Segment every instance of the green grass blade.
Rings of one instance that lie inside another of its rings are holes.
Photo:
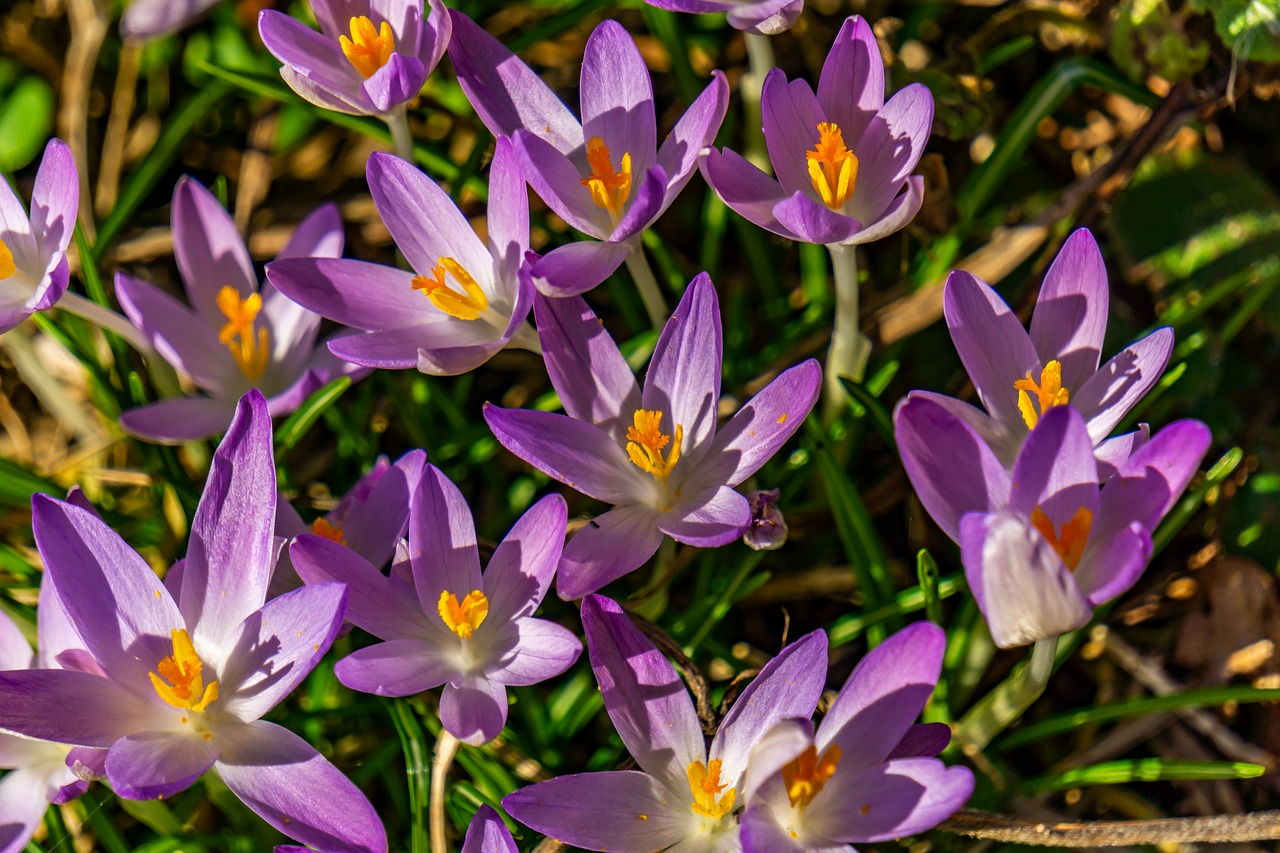
[[[276,459],[278,463],[310,429],[329,407],[351,387],[352,381],[349,376],[340,376],[315,392],[291,415],[285,421],[276,432]]]
[[[871,627],[892,618],[902,617],[926,608],[926,594],[919,586],[899,592],[886,605],[874,610],[845,617],[836,621],[829,631],[830,644],[832,648],[854,641]],[[956,573],[938,580],[937,591],[939,600],[947,598],[965,589],[966,584],[962,573]]]
[[[1181,760],[1166,760],[1152,758],[1108,762],[1083,768],[1078,768],[1029,780],[1023,783],[1021,792],[1025,794],[1040,793],[1090,785],[1121,784],[1136,782],[1187,780],[1228,780],[1257,778],[1266,771],[1262,765],[1240,762],[1212,762]]]

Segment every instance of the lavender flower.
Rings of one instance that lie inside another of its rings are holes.
[[[764,491],[752,491],[747,497],[751,512],[751,522],[743,537],[744,543],[754,550],[776,550],[785,544],[788,534],[788,526],[783,515],[778,507],[779,489]]]
[[[133,800],[167,797],[187,788],[212,766],[242,801],[281,832],[314,847],[386,853],[386,834],[366,798],[307,742],[280,726],[259,720],[301,682],[325,653],[342,624],[348,592],[340,583],[309,586],[264,603],[273,560],[274,471],[269,413],[260,392],[248,392],[217,452],[194,520],[177,601],[140,556],[91,512],[40,494],[33,499],[33,528],[45,567],[89,653],[86,663],[97,672],[37,670],[0,674],[0,729],[32,738],[107,750],[104,770],[116,795]]]
[[[377,209],[415,272],[347,259],[299,258],[277,261],[267,267],[268,280],[290,298],[328,318],[366,332],[330,341],[330,351],[347,362],[377,368],[416,368],[427,374],[452,375],[475,369],[506,345],[538,350],[537,338],[526,323],[533,296],[522,261],[529,246],[528,195],[508,139],[499,141],[491,172],[487,244],[479,239],[449,196],[421,171],[395,156],[373,153],[367,164],[368,180]]]
[[[580,298],[557,300],[537,297],[534,308],[548,372],[568,415],[485,406],[485,418],[497,438],[508,450],[556,480],[616,507],[580,530],[565,548],[557,590],[562,599],[576,599],[635,569],[655,553],[665,536],[699,547],[719,547],[741,537],[752,520],[748,500],[733,489],[763,465],[798,428],[815,401],[821,376],[814,359],[785,371],[746,404],[717,434],[716,426],[722,361],[721,321],[715,289],[705,273],[696,277],[661,333],[641,392],[628,365],[593,313]]]
[[[573,774],[526,787],[504,798],[503,806],[513,817],[540,832],[580,848],[621,853],[649,853],[670,848],[685,853],[727,853],[739,850],[737,817],[748,756],[760,737],[785,718],[811,716],[820,696],[826,673],[826,636],[819,630],[785,647],[738,697],[708,747],[692,702],[673,666],[633,624],[615,601],[591,594],[582,600],[582,615],[591,662],[608,714],[640,770]]]
[[[896,434],[905,469],[925,508],[948,536],[959,543],[966,577],[998,648],[1008,648],[1054,637],[1085,625],[1095,607],[1127,591],[1137,580],[1152,555],[1151,534],[1192,478],[1211,441],[1207,427],[1196,421],[1179,421],[1164,428],[1124,461],[1101,489],[1092,438],[1083,415],[1072,406],[1054,406],[1044,413],[1019,451],[1011,475],[972,425],[935,400],[912,395],[895,412]]]
[[[781,69],[770,70],[761,95],[765,138],[776,181],[733,151],[708,151],[701,166],[705,179],[730,208],[761,227],[790,239],[819,244],[859,244],[878,240],[904,227],[915,215],[923,200],[923,177],[911,177],[930,134],[934,105],[929,90],[921,84],[908,85],[885,104],[883,62],[869,25],[859,15],[846,19],[824,64],[816,96],[805,80],[788,81]]]
[[[514,840],[502,820],[492,808],[483,804],[473,817],[467,831],[461,853],[519,853]]]
[[[803,11],[805,0],[645,0],[650,6],[671,11],[694,13],[727,13],[727,19],[730,25],[749,34],[768,36],[775,35],[790,29]]]
[[[226,211],[208,190],[192,178],[183,178],[175,188],[172,213],[175,256],[192,308],[150,284],[120,272],[116,276],[116,292],[123,309],[157,352],[205,393],[163,401],[127,411],[119,418],[123,427],[135,435],[159,441],[176,442],[207,437],[225,429],[240,396],[252,387],[263,391],[273,416],[293,412],[310,394],[335,377],[359,372],[315,344],[321,317],[297,305],[269,284],[261,289],[244,242]],[[340,256],[343,244],[342,224],[335,205],[324,205],[305,219],[278,257]]]
[[[401,109],[421,91],[426,79],[438,63],[450,39],[452,25],[441,0],[323,0],[312,0],[312,8],[321,29],[320,33],[281,12],[266,8],[259,15],[259,32],[265,46],[283,65],[280,76],[305,100],[324,108],[350,114],[385,115]]]
[[[1106,439],[1123,417],[1153,386],[1165,369],[1173,347],[1173,330],[1163,327],[1130,345],[1099,368],[1108,315],[1108,285],[1104,260],[1090,231],[1080,228],[1068,238],[1045,276],[1028,333],[1011,309],[992,288],[966,271],[952,271],[944,291],[944,312],[953,342],[986,411],[952,398],[927,392],[913,392],[914,396],[928,397],[966,421],[1008,466],[1029,432],[1050,408],[1069,403],[1084,415],[1100,460],[1114,467],[1146,439],[1145,431]]]
[[[560,558],[568,512],[562,498],[554,495],[543,499],[523,515],[496,550],[482,578],[472,516],[460,491],[436,467],[427,465],[411,502],[408,547],[410,575],[395,571],[388,578],[356,554],[324,538],[304,534],[291,547],[293,563],[301,577],[310,584],[341,580],[352,590],[348,620],[384,641],[359,650],[338,662],[335,671],[340,681],[353,689],[385,696],[404,696],[445,685],[439,711],[446,731],[474,746],[496,738],[506,721],[506,687],[534,684],[565,671],[577,658],[582,646],[573,634],[558,624],[531,616],[543,600]]]
[[[130,0],[120,21],[120,32],[127,40],[140,42],[147,41],[176,32],[194,21],[214,6],[219,0]]]
[[[652,89],[648,71],[629,33],[615,21],[606,20],[597,27],[588,41],[581,71],[581,124],[531,69],[465,15],[451,11],[456,34],[449,48],[459,81],[483,122],[495,136],[512,136],[525,178],[537,193],[561,218],[593,239],[559,247],[533,263],[532,274],[536,286],[549,297],[579,294],[603,282],[639,245],[640,235],[669,207],[695,170],[699,152],[712,141],[727,111],[728,85],[720,71],[658,148]]]
[[[53,139],[47,145],[34,183],[30,216],[8,183],[0,180],[0,334],[13,328],[35,312],[44,310],[55,304],[68,289],[69,271],[65,253],[73,234],[79,197],[79,178],[70,150],[61,140]]]

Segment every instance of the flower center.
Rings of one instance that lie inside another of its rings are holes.
[[[16,271],[16,265],[14,261],[12,253],[3,240],[0,240],[0,280],[4,280],[14,275]]]
[[[350,25],[351,38],[340,34],[339,39],[342,50],[347,59],[365,79],[370,78],[388,62],[395,48],[394,35],[389,23],[385,21],[376,30],[373,23],[368,17],[360,16],[350,18]]]
[[[432,277],[416,276],[412,282],[412,287],[424,293],[436,307],[447,314],[456,318],[469,321],[478,319],[489,306],[488,299],[474,278],[452,257],[440,257],[432,273]],[[462,286],[462,293],[446,285],[446,274],[450,275]]]
[[[630,459],[634,464],[660,481],[664,481],[680,458],[683,435],[683,427],[678,423],[675,428],[675,443],[665,461],[662,452],[670,441],[670,436],[661,432],[659,428],[663,415],[662,411],[653,411],[638,409],[633,416],[633,426],[629,427],[627,433],[627,452]]]
[[[816,745],[810,745],[802,754],[783,768],[782,775],[792,807],[806,808],[823,789],[834,773],[842,755],[840,748],[834,745],[830,746],[819,760]]]
[[[225,285],[216,296],[216,304],[228,321],[219,332],[219,341],[228,347],[236,363],[244,376],[254,382],[265,372],[269,357],[269,333],[265,328],[254,331],[255,320],[262,307],[261,295],[254,293],[241,300],[237,289]]]
[[[322,517],[314,520],[311,526],[311,533],[333,541],[339,544],[346,545],[345,535],[340,527],[331,523],[326,519]]]
[[[859,166],[858,158],[844,143],[842,131],[836,123],[822,122],[817,125],[819,139],[814,148],[806,151],[807,166],[812,185],[827,206],[833,210],[841,209],[854,192]]]
[[[631,155],[625,152],[621,158],[621,170],[614,172],[609,148],[604,143],[600,136],[590,138],[587,144],[587,159],[592,171],[590,176],[580,179],[581,184],[589,189],[594,203],[616,217],[629,197],[632,184],[632,166]]]
[[[732,810],[736,797],[736,790],[719,781],[722,763],[720,759],[714,759],[707,765],[700,761],[693,762],[688,765],[687,774],[694,800],[691,807],[695,814],[715,820],[721,819]]]
[[[472,590],[460,602],[455,594],[442,590],[438,603],[438,611],[446,626],[461,639],[469,639],[473,633],[486,619],[489,609],[489,602],[484,593],[478,590]]]
[[[173,654],[157,663],[156,672],[149,674],[153,686],[160,698],[173,707],[202,712],[218,697],[218,681],[213,681],[205,685],[202,678],[202,662],[197,655],[189,635],[185,629],[172,629]]]
[[[1091,529],[1092,521],[1092,512],[1081,506],[1071,520],[1063,524],[1060,536],[1055,534],[1053,523],[1038,505],[1032,512],[1031,519],[1033,525],[1054,549],[1070,569],[1074,571],[1078,565],[1085,549]]]
[[[1024,421],[1029,429],[1034,429],[1040,417],[1050,408],[1069,403],[1069,391],[1061,385],[1061,365],[1059,361],[1053,360],[1044,365],[1038,385],[1032,378],[1032,372],[1028,371],[1025,379],[1015,380],[1014,387],[1019,391],[1018,400],[1018,407]],[[1038,414],[1029,394],[1036,394],[1039,409]]]

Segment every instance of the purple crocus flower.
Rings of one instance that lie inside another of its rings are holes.
[[[960,544],[966,578],[998,647],[1008,648],[1058,636],[1087,624],[1093,608],[1127,591],[1137,580],[1152,555],[1151,534],[1190,481],[1209,446],[1211,436],[1205,424],[1185,419],[1163,428],[1124,461],[1101,489],[1092,439],[1084,416],[1072,406],[1054,406],[1044,413],[1018,453],[1011,474],[969,423],[933,399],[911,396],[895,412],[896,436],[906,472],[926,509],[947,535]]]
[[[592,594],[582,600],[582,615],[591,662],[609,716],[640,770],[585,773],[564,776],[521,789],[502,800],[506,811],[524,824],[575,847],[617,853],[651,853],[669,848],[684,853],[725,853],[740,850],[737,817],[748,756],[759,739],[783,719],[811,716],[821,695],[827,668],[825,633],[816,631],[785,647],[743,691],[721,723],[708,748],[692,701],[673,666],[631,622],[616,601]]]
[[[579,294],[601,283],[638,247],[641,234],[668,208],[694,172],[700,151],[713,140],[728,109],[728,84],[720,71],[658,147],[652,88],[648,71],[629,33],[615,21],[606,20],[597,27],[587,43],[581,73],[581,123],[531,69],[465,15],[451,10],[456,34],[449,47],[459,81],[481,119],[495,136],[512,136],[525,178],[539,196],[565,221],[593,239],[556,248],[533,263],[532,274],[537,287],[550,297]]]
[[[322,317],[297,305],[269,284],[261,288],[246,246],[227,212],[204,186],[189,177],[180,180],[174,192],[172,216],[175,256],[192,308],[157,287],[121,272],[116,275],[116,294],[125,312],[160,355],[205,393],[162,401],[122,413],[120,423],[133,434],[156,441],[175,442],[204,438],[224,430],[241,396],[251,387],[263,391],[273,416],[292,412],[313,392],[338,375],[359,372],[315,343]],[[344,240],[338,208],[328,203],[304,219],[278,258],[305,256],[340,257]]]
[[[727,20],[732,27],[750,34],[767,36],[775,35],[790,29],[803,11],[805,0],[645,0],[649,5],[665,10],[700,14],[711,13],[727,13]]]
[[[129,41],[143,42],[176,32],[194,21],[214,6],[219,0],[130,0],[120,21],[120,30],[123,37]]]
[[[350,114],[385,115],[397,110],[416,97],[448,46],[452,25],[441,0],[317,0],[312,0],[312,8],[320,27],[320,33],[281,12],[266,8],[259,15],[259,32],[265,46],[283,65],[280,76],[305,100],[324,108]]]
[[[334,670],[340,681],[352,689],[384,696],[404,696],[445,685],[439,709],[445,730],[462,741],[476,746],[496,738],[507,720],[506,687],[534,684],[564,672],[577,659],[582,645],[570,631],[551,621],[532,617],[547,592],[560,557],[568,513],[563,499],[556,495],[542,499],[522,516],[495,551],[482,577],[472,515],[460,491],[435,466],[427,465],[411,502],[408,542],[409,580],[399,571],[388,578],[355,553],[319,536],[303,535],[291,547],[293,563],[301,577],[310,584],[340,580],[352,590],[348,620],[384,641],[357,651],[338,662]]]
[[[461,853],[519,853],[510,832],[495,810],[487,805],[482,805],[473,817],[467,831]]]
[[[386,835],[370,804],[348,779],[306,742],[283,727],[259,719],[289,694],[322,658],[342,624],[348,592],[340,583],[301,588],[264,604],[271,571],[275,483],[270,418],[262,394],[251,390],[243,399],[215,458],[194,520],[177,601],[142,558],[90,511],[39,494],[32,500],[36,547],[97,672],[36,670],[0,674],[0,729],[32,738],[106,750],[105,773],[116,795],[130,799],[166,798],[190,786],[212,766],[242,801],[278,830],[306,844],[332,849],[386,853]]]
[[[365,332],[330,341],[330,351],[347,362],[375,368],[415,368],[427,374],[453,375],[477,368],[506,345],[539,351],[536,336],[526,323],[534,292],[522,262],[529,245],[528,195],[509,140],[500,139],[491,170],[487,244],[475,234],[465,216],[441,188],[415,167],[393,155],[374,153],[367,163],[368,182],[378,211],[414,271],[354,260],[297,257],[268,265],[268,279],[286,295],[319,314]]]
[[[965,767],[948,768],[934,757],[949,742],[949,728],[940,724],[912,725],[934,688],[940,674],[946,638],[943,630],[929,623],[915,623],[892,636],[865,656],[846,682],[816,731],[809,719],[785,720],[761,739],[752,752],[744,782],[746,809],[740,825],[744,853],[797,853],[848,850],[847,844],[885,841],[931,829],[966,803],[975,785],[972,773]]]
[[[35,312],[44,310],[55,304],[66,292],[69,280],[69,269],[65,253],[73,234],[79,197],[79,178],[70,149],[62,140],[54,139],[47,144],[34,184],[30,216],[8,183],[0,180],[0,334],[13,328]]]
[[[819,244],[860,244],[880,239],[908,225],[923,201],[923,178],[911,176],[929,138],[933,115],[932,95],[922,83],[909,85],[884,102],[884,69],[874,35],[865,20],[856,15],[845,21],[824,64],[816,96],[806,80],[788,81],[780,69],[772,69],[765,79],[761,99],[765,137],[776,180],[731,150],[707,152],[702,163],[703,176],[729,207],[761,227],[790,239]]]
[[[929,397],[972,425],[1005,464],[1011,466],[1025,437],[1049,408],[1068,403],[1083,414],[1100,460],[1114,467],[1146,439],[1146,431],[1107,438],[1118,423],[1160,378],[1171,354],[1174,336],[1170,328],[1160,328],[1125,348],[1099,368],[1108,315],[1108,281],[1103,257],[1090,231],[1080,228],[1068,238],[1045,276],[1028,333],[1012,310],[992,288],[968,272],[956,270],[949,275],[944,294],[944,313],[955,347],[986,411],[956,399],[928,392],[913,392],[914,396]]]
[[[741,537],[752,520],[748,499],[733,489],[768,461],[807,416],[817,397],[821,368],[811,359],[782,373],[752,399],[717,433],[722,355],[721,321],[715,289],[705,272],[695,278],[659,337],[642,392],[625,360],[594,314],[581,299],[535,299],[538,329],[550,377],[568,415],[485,405],[485,419],[502,445],[533,466],[582,493],[616,506],[580,530],[566,546],[557,586],[560,597],[574,600],[637,568],[656,552],[665,535],[697,547],[719,547]]]

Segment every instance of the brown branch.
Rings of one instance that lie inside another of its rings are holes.
[[[1046,824],[970,809],[963,809],[939,826],[941,830],[967,836],[1002,842],[1038,846],[1079,848],[1180,843],[1237,843],[1280,839],[1280,811],[1265,811],[1251,814],[1145,820]]]

